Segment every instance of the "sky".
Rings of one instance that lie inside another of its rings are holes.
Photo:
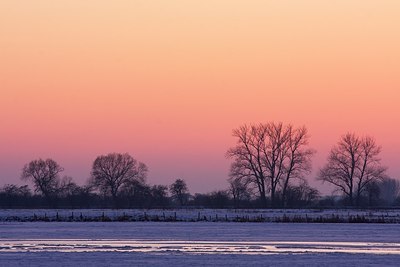
[[[72,176],[79,184],[84,184],[90,175],[91,164],[97,156],[111,152],[127,152],[149,167],[148,182],[152,184],[171,184],[176,178],[186,179],[191,192],[205,192],[226,188],[230,162],[225,156],[227,149],[236,143],[231,131],[243,124],[274,121],[307,127],[311,136],[310,146],[317,151],[313,161],[314,172],[308,178],[311,184],[331,192],[315,179],[315,173],[325,162],[330,148],[347,132],[373,136],[382,147],[381,159],[391,176],[400,179],[399,153],[400,149],[400,0],[300,0],[296,1],[280,0],[218,0],[212,1],[196,0],[126,0],[110,1],[106,0],[30,1],[0,1],[0,185],[7,183],[24,184],[19,179],[23,165],[36,158],[52,158],[65,168],[64,175]]]

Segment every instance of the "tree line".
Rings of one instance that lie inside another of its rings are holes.
[[[169,186],[163,185],[150,185],[146,183],[148,168],[144,163],[138,161],[127,153],[112,153],[99,156],[93,161],[90,178],[85,185],[81,186],[75,183],[71,177],[65,176],[61,177],[64,168],[52,159],[37,159],[26,164],[22,169],[21,180],[32,182],[34,189],[33,193],[27,185],[21,186],[7,184],[0,191],[0,206],[7,207],[66,207],[79,208],[106,207],[112,208],[133,207],[165,207],[176,202],[182,206],[185,197],[188,192],[187,186],[184,180],[178,179]]]
[[[237,140],[236,145],[228,150],[227,157],[233,160],[231,165],[229,181],[232,189],[237,192],[238,199],[242,192],[255,191],[264,207],[286,207],[293,190],[293,186],[302,186],[308,187],[306,177],[311,173],[311,160],[316,152],[308,146],[310,137],[305,126],[297,128],[290,124],[286,125],[282,123],[270,122],[250,125],[245,125],[233,130],[233,135]],[[387,175],[387,168],[382,165],[379,156],[381,148],[371,136],[360,137],[353,133],[345,133],[331,149],[326,163],[318,172],[316,179],[334,186],[341,195],[343,205],[350,206],[363,206],[376,204],[387,205],[398,204],[399,190],[399,182]],[[316,189],[308,188],[308,195],[317,195]]]
[[[34,192],[26,185],[20,186],[9,184],[0,189],[0,207],[30,207],[111,208],[161,208],[190,206],[215,208],[314,207],[337,206],[391,206],[400,204],[399,192],[400,188],[399,182],[386,174],[387,168],[382,165],[379,156],[381,148],[371,136],[360,137],[351,132],[343,135],[330,151],[326,164],[319,170],[316,179],[334,185],[340,197],[322,197],[317,189],[310,186],[306,179],[311,173],[312,159],[316,151],[309,147],[309,135],[306,127],[298,127],[288,124],[270,122],[242,126],[232,131],[237,143],[227,151],[226,156],[232,160],[228,182],[229,188],[204,194],[190,194],[185,179],[176,179],[171,185],[149,185],[146,180],[148,171],[146,164],[138,161],[129,154],[113,153],[98,156],[93,162],[89,179],[84,186],[77,185],[71,177],[60,175],[65,169],[52,159],[36,159],[26,164],[22,170],[21,179],[33,183]]]

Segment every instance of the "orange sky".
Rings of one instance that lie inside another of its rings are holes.
[[[244,123],[255,122],[280,121],[307,126],[312,136],[311,144],[318,152],[314,160],[315,171],[324,163],[329,148],[347,131],[373,135],[383,147],[382,158],[391,176],[399,178],[400,124],[400,1],[337,0],[267,1],[202,1],[174,0],[164,1],[48,0],[28,1],[0,1],[0,186],[5,183],[19,183],[20,170],[25,163],[37,157],[52,157],[65,167],[66,172],[82,184],[89,175],[91,164],[97,155],[112,152],[128,152],[149,166],[149,182],[168,184],[178,177],[187,180],[191,191],[203,192],[225,187],[230,162],[224,156],[226,151],[235,141],[231,136],[232,129]],[[311,176],[312,185],[319,185]]]

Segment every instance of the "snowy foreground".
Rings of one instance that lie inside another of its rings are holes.
[[[323,265],[334,266],[400,266],[400,224],[333,224],[259,223],[194,222],[2,222],[0,226],[0,266],[70,266],[77,263],[83,266],[250,266],[319,266]]]

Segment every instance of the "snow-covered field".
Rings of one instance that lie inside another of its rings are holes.
[[[380,210],[374,210],[326,209],[322,210],[314,209],[252,209],[248,210],[222,209],[185,209],[169,210],[153,209],[149,210],[133,209],[120,210],[102,209],[77,209],[73,210],[63,209],[37,209],[33,210],[29,209],[0,210],[0,221],[39,221],[44,220],[53,221],[57,220],[64,221],[97,221],[101,220],[118,221],[122,220],[129,221],[233,221],[251,221],[274,222],[290,221],[301,222],[318,222],[318,219],[330,222],[346,222],[358,219],[362,221],[382,223],[400,223],[400,209]]]
[[[400,224],[344,224],[258,223],[200,222],[26,222],[1,222],[0,227],[0,266],[70,266],[77,263],[83,266],[250,266],[319,266],[323,265],[334,266],[398,266],[400,261]]]

